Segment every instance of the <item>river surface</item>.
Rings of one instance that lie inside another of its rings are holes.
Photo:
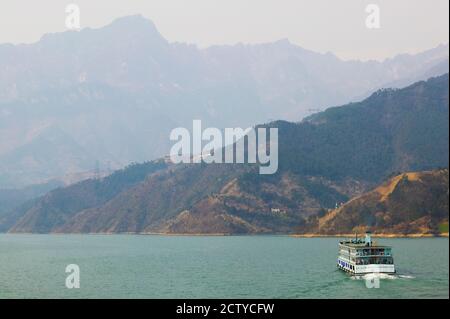
[[[189,236],[103,235],[18,235],[0,234],[0,298],[449,298],[449,238],[399,239],[377,239],[381,243],[393,246],[394,258],[398,273],[392,276],[381,276],[379,288],[367,288],[367,278],[350,276],[336,269],[336,261],[339,238],[295,238],[283,236],[233,236],[225,237]],[[67,289],[66,284],[66,267],[70,264],[78,265],[80,272],[80,289]]]

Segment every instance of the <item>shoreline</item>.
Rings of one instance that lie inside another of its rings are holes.
[[[450,233],[430,234],[424,234],[420,233],[406,234],[384,233],[371,233],[372,238],[448,238]],[[354,238],[356,234],[299,234],[292,235],[288,235],[291,237],[298,238],[328,238],[326,237],[335,238]],[[359,238],[364,235],[358,234]]]
[[[0,233],[0,235],[134,235],[147,236],[188,237],[226,237],[239,236],[243,237],[272,236],[281,236],[295,238],[354,238],[356,234],[316,234],[312,233],[300,234],[279,234],[275,233],[271,234],[267,233],[255,234],[238,234],[216,233],[153,233],[155,232],[137,233],[128,232],[124,233],[114,233],[110,232],[100,233],[60,233],[56,232],[52,233]],[[449,233],[431,234],[416,233],[410,234],[380,233],[373,233],[372,238],[449,238]],[[362,234],[358,234],[361,238]]]

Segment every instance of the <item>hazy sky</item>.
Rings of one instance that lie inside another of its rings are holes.
[[[163,36],[170,41],[176,41],[194,43],[202,47],[214,44],[256,43],[272,41],[285,38],[305,48],[320,52],[330,51],[345,59],[381,59],[405,52],[413,53],[434,47],[441,43],[448,43],[449,33],[449,0],[272,0],[67,0],[0,0],[0,42],[22,43],[35,42],[45,33],[65,31],[66,4],[77,3],[81,10],[81,26],[97,28],[107,24],[117,17],[133,14],[141,14],[153,21]],[[380,15],[381,29],[368,29],[364,23],[368,14],[365,11],[366,5],[371,3],[378,4],[381,10]]]

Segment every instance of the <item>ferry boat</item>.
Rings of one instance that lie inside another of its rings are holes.
[[[358,237],[352,240],[340,241],[339,246],[339,254],[337,262],[338,268],[355,275],[374,273],[384,273],[391,274],[395,273],[395,267],[392,252],[392,248],[389,246],[382,246],[372,241],[370,232],[366,232],[365,239],[358,239]]]

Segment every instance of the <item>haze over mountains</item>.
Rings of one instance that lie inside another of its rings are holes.
[[[120,18],[104,28],[45,35],[38,43],[27,45],[0,44],[0,188],[22,186],[93,169],[98,160],[101,167],[117,168],[132,162],[142,162],[163,156],[169,152],[169,132],[176,127],[191,127],[193,119],[202,119],[205,125],[222,128],[253,125],[275,119],[297,121],[315,111],[365,97],[378,88],[402,86],[448,72],[448,45],[443,45],[417,55],[401,55],[382,62],[342,61],[332,54],[319,54],[294,45],[287,40],[257,45],[214,46],[206,49],[199,49],[193,45],[167,42],[158,32],[153,23],[140,16]]]
[[[276,121],[266,125],[279,128],[279,169],[276,175],[260,175],[255,165],[233,164],[210,164],[167,165],[163,160],[135,165],[103,179],[90,180],[54,191],[13,211],[2,225],[11,232],[118,233],[213,233],[229,234],[244,233],[293,233],[313,231],[320,232],[315,223],[338,203],[342,203],[371,189],[401,171],[421,171],[449,167],[449,75],[445,74],[401,89],[380,90],[361,102],[335,107],[309,117],[299,123]],[[421,181],[412,185],[404,182],[397,192],[388,193],[389,200],[386,206],[380,206],[378,197],[372,201],[370,194],[365,196],[368,209],[350,209],[351,216],[345,216],[345,210],[322,230],[327,234],[352,231],[354,226],[367,225],[404,233],[419,231],[434,233],[439,225],[448,224],[448,169],[433,174],[421,173],[410,176],[412,181]],[[393,191],[400,184],[389,181]],[[408,228],[408,221],[416,222],[416,227]],[[411,194],[402,197],[395,194]],[[334,225],[345,225],[341,229]]]

